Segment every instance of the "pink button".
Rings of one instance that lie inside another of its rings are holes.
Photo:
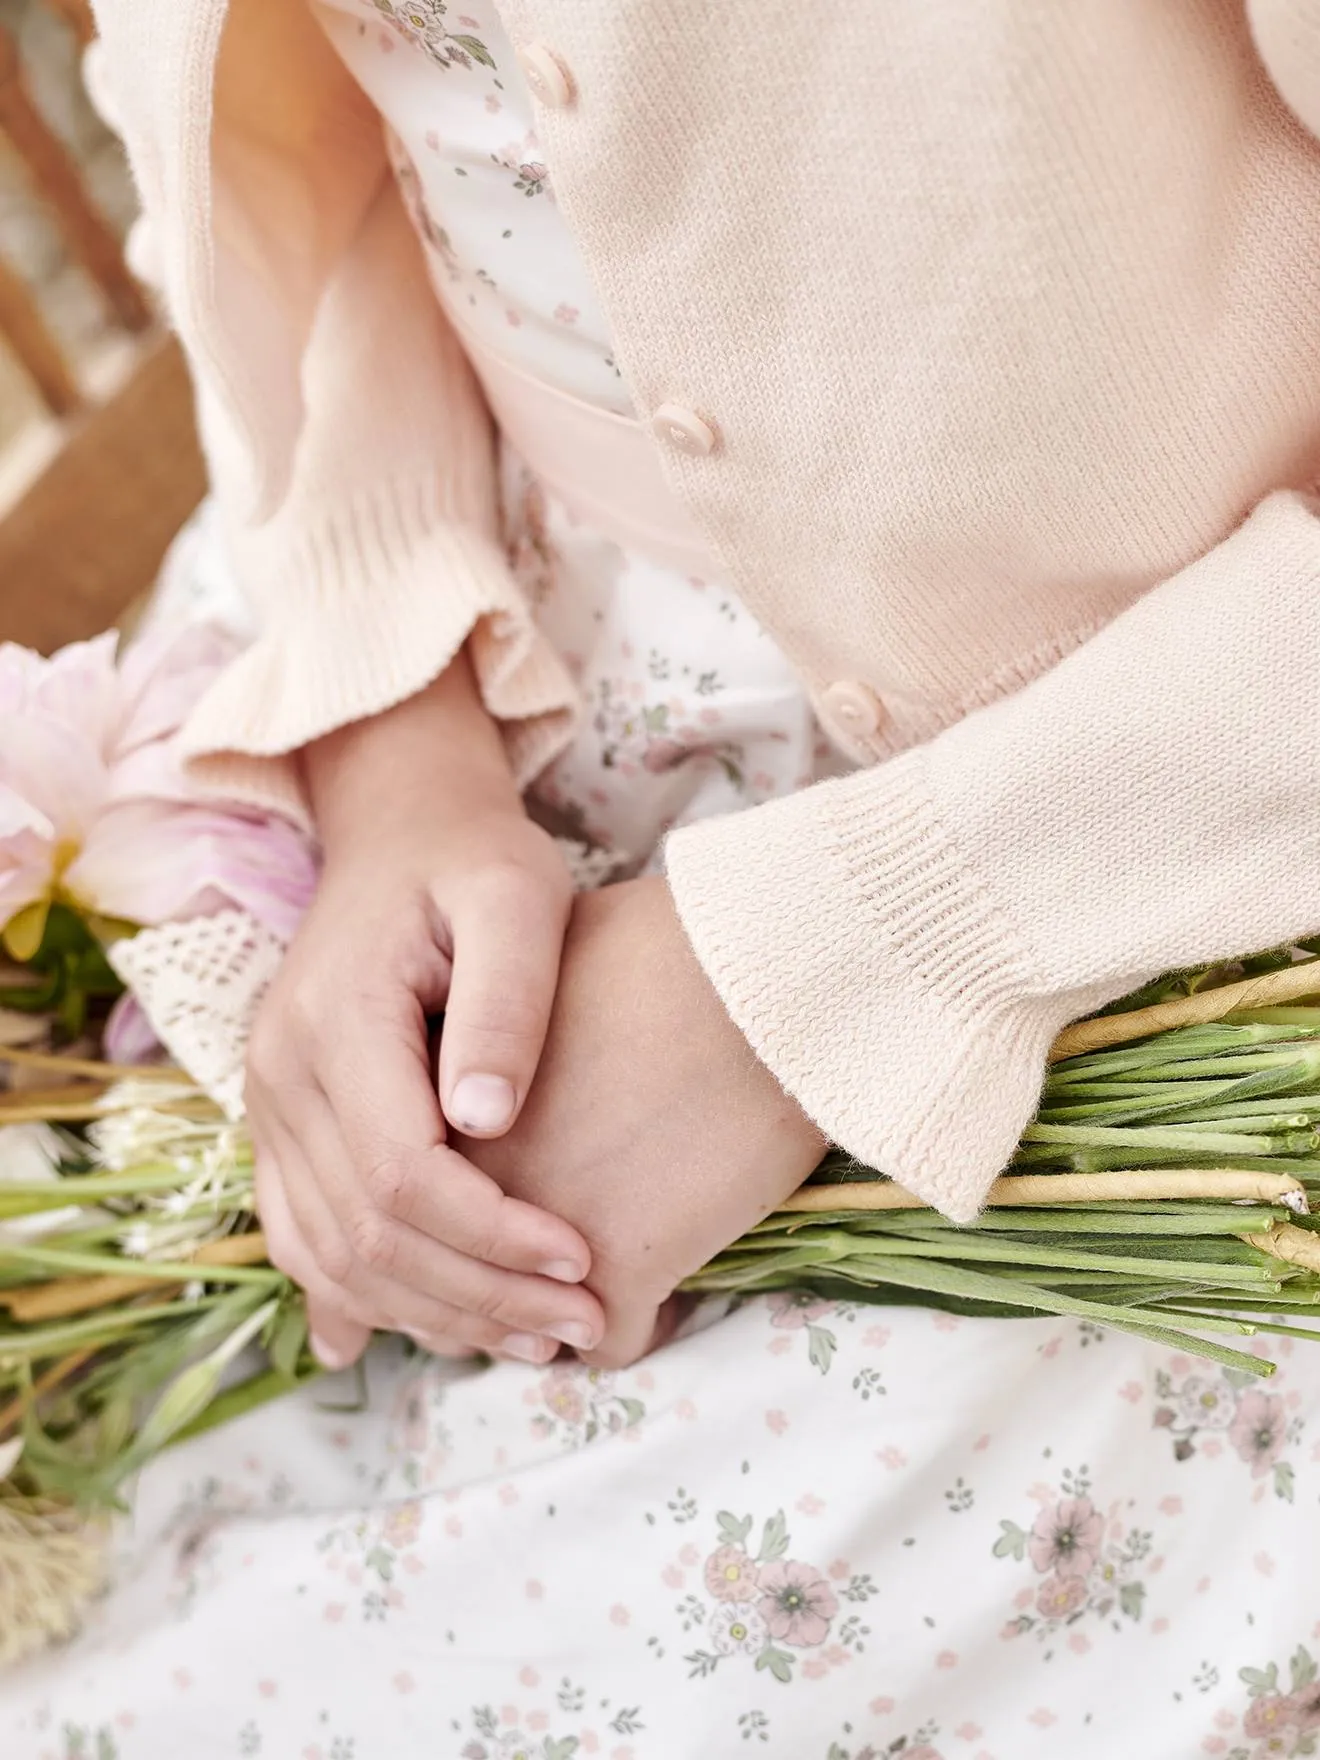
[[[716,449],[719,437],[717,429],[691,409],[674,403],[666,402],[655,410],[651,419],[651,428],[654,435],[675,450],[692,457],[707,457]]]
[[[885,718],[885,713],[880,699],[870,687],[860,680],[835,681],[823,691],[822,702],[826,713],[843,733],[855,738],[866,738],[877,733]]]
[[[553,109],[566,108],[574,102],[576,94],[574,82],[568,68],[546,44],[532,43],[519,52],[517,58],[526,83],[534,98],[545,107]]]

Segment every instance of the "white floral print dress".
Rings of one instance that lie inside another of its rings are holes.
[[[115,1586],[68,1648],[30,1663],[0,1683],[0,1753],[8,1760],[699,1760],[1200,1760],[1283,1760],[1320,1751],[1320,1344],[1269,1340],[1281,1371],[1269,1382],[1210,1369],[1153,1344],[1073,1322],[979,1320],[783,1297],[702,1311],[677,1340],[635,1369],[607,1376],[578,1366],[458,1368],[382,1343],[356,1376],[317,1385],[173,1452],[142,1476]],[[598,840],[647,860],[666,824],[801,786],[817,773],[816,731],[791,671],[725,588],[680,579],[581,530],[506,457],[511,545],[556,640],[574,657],[593,712],[550,783]],[[506,40],[489,0],[322,0],[325,25],[396,131],[404,186],[466,320],[567,389],[626,411],[604,326],[559,217]]]
[[[636,550],[624,549],[573,517],[505,445],[501,461],[506,532],[511,558],[544,630],[575,674],[586,707],[573,744],[537,782],[534,792],[576,836],[618,853],[622,872],[649,865],[664,833],[672,826],[793,791],[839,767],[792,667],[725,582],[692,578]],[[632,414],[600,308],[556,201],[552,179],[534,133],[532,102],[492,0],[444,6],[429,0],[312,0],[313,9],[346,64],[383,115],[398,179],[428,259],[438,296],[461,330],[533,377],[616,414]]]

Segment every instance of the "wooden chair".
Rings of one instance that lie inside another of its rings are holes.
[[[151,584],[167,546],[205,492],[205,474],[195,434],[191,388],[178,346],[160,327],[145,295],[125,265],[118,239],[84,189],[78,167],[31,100],[13,37],[0,26],[0,129],[26,167],[33,195],[52,212],[68,250],[96,284],[117,329],[130,341],[112,385],[95,390],[77,376],[51,333],[34,292],[11,266],[0,260],[0,338],[28,375],[48,415],[38,435],[25,437],[26,454],[33,462],[0,498],[0,637],[47,650],[111,626]],[[86,0],[46,0],[85,45],[94,33]]]

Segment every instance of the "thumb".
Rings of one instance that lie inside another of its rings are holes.
[[[439,1095],[446,1118],[455,1129],[472,1138],[499,1137],[513,1125],[531,1086],[546,1038],[558,980],[561,953],[571,899],[529,873],[516,871],[486,885],[450,916],[453,945],[452,969],[441,1037],[438,1077]]]
[[[582,1360],[590,1367],[612,1370],[629,1367],[669,1341],[686,1312],[686,1302],[681,1298],[672,1298],[659,1304],[646,1300],[617,1309],[607,1308],[607,1332],[600,1345],[593,1351],[582,1353]]]

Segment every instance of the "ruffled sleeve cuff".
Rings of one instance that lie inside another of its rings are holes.
[[[282,590],[252,593],[269,608],[260,634],[199,702],[184,731],[189,766],[211,790],[307,821],[296,754],[308,743],[343,725],[380,713],[426,687],[446,668],[466,641],[487,710],[502,724],[515,774],[523,786],[563,747],[571,727],[577,694],[561,661],[539,630],[494,540],[439,516],[431,486],[418,484],[348,508],[324,526],[256,562],[267,581],[279,576]],[[243,579],[252,579],[254,558],[234,557]]]

